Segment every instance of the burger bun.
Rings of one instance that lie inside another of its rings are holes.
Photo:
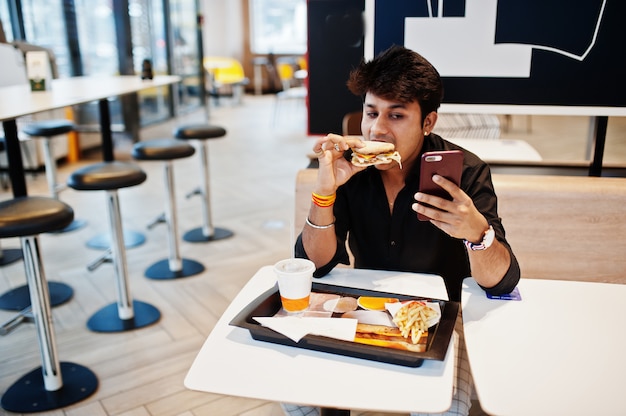
[[[395,150],[394,144],[386,142],[374,141],[362,141],[365,146],[352,150],[355,152],[362,154],[376,154],[392,152]]]

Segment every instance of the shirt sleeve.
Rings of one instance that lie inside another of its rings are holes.
[[[514,290],[518,282],[519,282],[521,273],[518,261],[512,252],[511,248],[507,245],[511,258],[510,266],[506,273],[502,279],[496,286],[489,288],[484,287],[479,285],[484,291],[492,295],[502,295],[510,293]]]
[[[491,173],[487,164],[478,164],[465,173],[462,179],[462,187],[467,194],[471,197],[476,207],[485,217],[490,225],[494,228],[496,239],[508,250],[510,257],[510,264],[509,268],[499,283],[493,287],[489,288],[481,287],[487,292],[494,295],[500,295],[510,293],[516,286],[519,281],[521,274],[520,267],[511,247],[506,239],[505,231],[497,211],[497,198],[491,177]]]

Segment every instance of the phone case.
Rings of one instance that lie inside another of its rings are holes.
[[[427,194],[436,196],[447,199],[451,199],[450,195],[442,188],[431,180],[434,173],[442,176],[453,182],[458,186],[460,182],[463,165],[463,153],[459,150],[452,150],[450,151],[441,151],[425,152],[422,156],[420,171],[420,182],[419,191]],[[418,213],[418,219],[424,221],[430,220],[430,218]]]

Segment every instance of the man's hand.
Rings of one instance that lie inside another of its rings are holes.
[[[443,198],[419,192],[413,195],[417,202],[412,205],[413,210],[426,216],[432,219],[430,222],[452,237],[463,239],[473,242],[480,242],[484,233],[488,228],[488,224],[485,218],[475,207],[470,197],[452,182],[439,175],[433,175],[433,181],[447,191],[452,197],[451,201]],[[428,207],[423,204],[428,204],[435,208]]]
[[[355,166],[350,162],[344,158],[344,152],[350,148],[359,148],[363,146],[362,142],[359,137],[330,134],[327,136],[317,139],[313,149],[319,161],[318,180],[316,192],[322,195],[330,195],[334,193],[338,187],[345,183],[356,173],[365,168]]]

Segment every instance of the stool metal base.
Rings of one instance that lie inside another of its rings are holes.
[[[151,305],[140,301],[133,301],[133,307],[134,317],[126,320],[119,318],[118,312],[117,303],[110,304],[101,309],[90,318],[87,323],[87,327],[91,330],[97,332],[120,332],[132,330],[147,326],[157,322],[161,315],[158,309]]]
[[[182,259],[182,270],[174,272],[170,270],[169,264],[169,260],[165,259],[157,262],[148,268],[145,273],[145,276],[151,279],[162,280],[166,280],[187,277],[198,274],[204,271],[205,269],[203,265],[193,260],[186,259]]]
[[[139,246],[145,243],[146,238],[142,233],[134,231],[128,231],[124,230],[124,240],[126,248],[131,248]],[[108,249],[111,245],[111,238],[110,234],[106,233],[92,238],[86,243],[87,247],[94,249],[99,249],[104,250]]]
[[[226,229],[220,228],[214,228],[214,235],[206,237],[203,233],[202,227],[201,227],[190,230],[183,235],[183,240],[190,242],[208,242],[215,241],[228,238],[233,236],[235,234],[231,231]]]
[[[73,220],[70,224],[62,229],[51,232],[49,233],[52,234],[60,234],[75,231],[84,227],[87,225],[87,221],[83,220]]]
[[[0,296],[0,309],[16,311],[20,311],[31,305],[29,289],[27,285],[23,285],[7,292]],[[73,290],[71,286],[63,283],[50,281],[48,284],[50,299],[50,306],[57,306],[67,302],[73,297]]]
[[[98,380],[94,373],[88,369],[77,364],[66,362],[60,362],[63,384],[62,388],[56,391],[46,391],[41,366],[22,377],[10,387],[3,396],[1,402],[2,408],[7,411],[19,413],[25,413],[42,412],[69,406],[86,398],[95,392],[98,386]]]
[[[23,258],[22,249],[20,248],[18,249],[2,249],[2,257],[0,257],[0,266],[8,265],[13,263]]]

